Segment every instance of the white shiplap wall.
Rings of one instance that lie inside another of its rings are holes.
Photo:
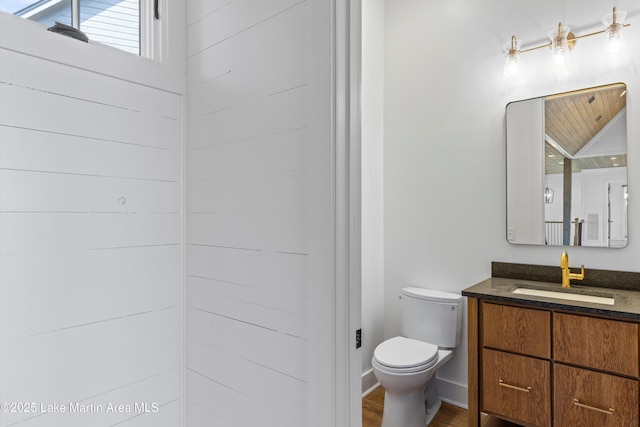
[[[33,402],[38,405],[35,413],[0,413],[0,426],[20,425],[26,427],[76,426],[175,427],[180,423],[180,185],[180,156],[182,120],[182,96],[5,49],[0,49],[0,402]],[[70,409],[69,403],[104,405],[84,414],[43,412],[41,405],[58,404]],[[135,403],[159,404],[158,413],[137,413]],[[132,411],[108,411],[109,403],[131,405]]]
[[[330,82],[330,64],[326,51],[313,50],[309,40],[317,34],[309,25],[310,19],[318,25],[330,16],[310,12],[313,8],[329,11],[329,2],[290,0],[196,1],[188,2],[187,23],[188,144],[187,149],[187,317],[186,380],[187,418],[189,427],[217,425],[228,427],[260,426],[295,427],[317,424],[309,421],[312,390],[310,368],[325,380],[325,365],[309,366],[310,314],[310,270],[321,264],[331,252],[311,251],[325,243],[326,232],[318,240],[309,233],[315,219],[331,213],[324,190],[315,191],[324,176],[330,177],[330,129],[322,117],[329,117],[330,85],[321,90],[319,81]],[[316,400],[315,405],[330,420],[330,409]],[[322,284],[324,273],[333,279],[329,268],[313,279]],[[324,313],[325,300],[316,300],[317,311]],[[330,348],[326,347],[325,364],[332,364]],[[331,281],[325,290],[314,291],[319,295],[330,292]],[[312,66],[315,55],[324,69]],[[314,196],[319,209],[309,208]],[[328,35],[332,26],[324,21]],[[311,110],[320,113],[310,119]],[[330,306],[326,313],[331,321]]]

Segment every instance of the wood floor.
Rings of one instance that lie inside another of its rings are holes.
[[[384,388],[379,387],[362,400],[362,427],[380,427],[381,425],[384,401]],[[467,415],[467,411],[463,409],[444,403],[436,415],[432,423],[429,427],[468,427]]]

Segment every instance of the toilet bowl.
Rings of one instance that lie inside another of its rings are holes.
[[[373,371],[381,386],[385,388],[385,395],[382,427],[425,427],[430,423],[440,407],[441,401],[435,394],[435,384],[432,380],[437,369],[451,357],[452,351],[438,350],[437,346],[404,337],[398,336],[384,342],[376,348],[372,361]]]
[[[405,336],[396,336],[381,343],[375,348],[372,360],[373,371],[380,384],[385,388],[385,394],[382,427],[425,427],[431,422],[442,404],[436,393],[435,372],[452,357],[453,352],[452,348],[459,344],[461,324],[461,310],[462,296],[419,288],[405,288],[402,292],[403,307],[402,330]]]

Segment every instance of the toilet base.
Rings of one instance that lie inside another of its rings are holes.
[[[442,402],[440,398],[436,398],[435,400],[430,402],[426,402],[427,406],[426,409],[426,424],[427,426],[431,424],[435,416],[439,410]]]
[[[408,392],[400,393],[396,393],[385,391],[384,406],[382,423],[382,427],[425,427],[427,424],[427,417],[424,398],[424,393],[422,388]]]
[[[426,425],[428,426],[433,420],[436,414],[439,410],[441,406],[442,400],[436,395],[436,383],[435,378],[431,378],[424,388],[424,400],[426,409]]]
[[[382,427],[426,427],[433,419],[440,408],[441,402],[436,393],[436,383],[435,372],[452,357],[452,350],[438,349],[438,362],[433,366],[423,371],[405,374],[388,373],[381,369],[375,358],[372,359],[373,371],[380,384],[385,388],[385,396],[382,420]]]

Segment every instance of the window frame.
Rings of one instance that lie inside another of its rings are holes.
[[[138,28],[139,38],[138,55],[144,57],[155,60],[158,55],[154,48],[154,39],[156,35],[154,32],[154,24],[155,16],[159,14],[159,0],[138,0],[139,14],[139,19]],[[71,26],[80,30],[81,19],[80,12],[80,2],[83,0],[71,0]]]
[[[47,31],[43,25],[0,10],[0,48],[40,58],[156,88],[163,89],[176,94],[184,94],[186,85],[185,79],[186,67],[185,49],[186,43],[186,0],[158,0],[160,19],[148,19],[153,40],[152,44],[153,54],[148,57],[136,55],[98,42],[85,43]],[[153,14],[153,9],[144,11]],[[153,5],[153,0],[148,3]]]

